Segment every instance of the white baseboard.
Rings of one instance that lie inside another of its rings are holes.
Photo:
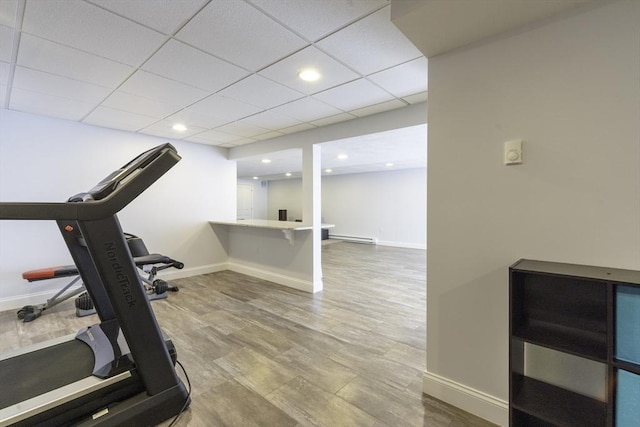
[[[219,263],[206,265],[195,267],[188,267],[181,270],[174,269],[170,269],[159,272],[158,276],[165,280],[174,280],[189,277],[223,271],[228,269],[228,263]]]
[[[228,269],[232,271],[262,279],[307,292],[312,293],[314,292],[314,284],[310,281],[296,278],[279,273],[273,272],[239,263],[230,261],[228,264]],[[320,286],[319,291],[323,288]]]
[[[285,286],[311,293],[314,293],[314,285],[312,282],[250,266],[245,265],[234,262],[224,263],[220,263],[182,269],[182,270],[173,269],[159,272],[158,276],[165,280],[172,280],[216,272],[225,270],[229,270],[277,283]],[[55,295],[64,284],[50,291],[13,296],[5,298],[0,298],[0,311],[11,310],[17,310],[26,305],[31,305],[42,304]],[[322,284],[316,284],[316,290],[322,290]]]
[[[429,395],[500,426],[507,426],[509,417],[508,402],[451,380],[425,371],[423,381],[423,393]]]
[[[49,291],[13,296],[0,299],[0,311],[13,310],[18,310],[27,305],[36,305],[45,303],[50,298],[54,296],[66,284],[62,284],[59,288]]]
[[[376,243],[381,246],[386,246],[403,248],[414,249],[425,250],[427,249],[426,244],[408,243],[402,242],[386,241],[380,240]]]
[[[54,290],[20,295],[3,298],[0,298],[0,311],[11,310],[17,310],[27,305],[33,305],[42,304],[55,295],[67,282],[58,282]],[[173,280],[188,277],[220,271],[228,269],[227,263],[219,263],[189,268],[185,268],[181,270],[173,269],[159,272],[158,276],[165,280]]]

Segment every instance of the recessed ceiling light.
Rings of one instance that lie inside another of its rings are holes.
[[[254,176],[253,179],[256,180],[259,178],[256,176]]]
[[[179,124],[174,124],[172,128],[177,131],[182,132],[187,130],[187,127],[183,124],[177,123]]]
[[[389,162],[385,164],[385,166],[390,167],[394,166],[394,164],[390,162]]]
[[[319,80],[320,76],[319,72],[313,69],[305,69],[298,73],[298,77],[303,80],[309,82],[313,82]]]
[[[332,169],[326,169],[325,172],[327,173],[331,173],[332,171]]]
[[[266,158],[264,159],[261,160],[261,162],[266,164],[271,163],[271,160]]]
[[[292,174],[289,172],[288,171],[285,175],[288,177],[290,177]]]
[[[348,158],[348,155],[346,154],[340,154],[336,157],[340,160],[344,160]]]

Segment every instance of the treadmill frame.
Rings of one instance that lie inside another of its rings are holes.
[[[107,177],[89,192],[75,196],[65,203],[0,203],[0,219],[39,220],[56,220],[63,237],[92,299],[114,356],[108,377],[129,371],[131,360],[135,361],[135,371],[131,374],[141,380],[145,391],[95,414],[90,408],[86,425],[115,426],[126,423],[153,425],[176,415],[189,404],[189,395],[184,385],[177,375],[166,343],[142,285],[116,214],[158,179],[179,161],[180,157],[171,144],[164,144],[143,153]],[[119,340],[120,329],[130,350],[130,355],[123,353]],[[46,421],[48,409],[35,417]],[[24,424],[32,424],[33,420],[25,419]],[[0,424],[18,421],[0,420]],[[65,404],[75,407],[72,400]],[[66,421],[56,418],[58,424]],[[54,408],[58,413],[62,408]]]

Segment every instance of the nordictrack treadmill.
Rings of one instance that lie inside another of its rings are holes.
[[[72,197],[66,203],[0,203],[0,220],[55,220],[96,308],[101,323],[82,329],[77,335],[54,340],[0,355],[0,425],[97,425],[101,426],[154,425],[180,413],[189,403],[189,394],[174,370],[176,355],[172,342],[163,337],[140,280],[116,214],[150,186],[179,161],[180,157],[172,145],[164,144],[143,153],[105,178],[89,191]]]

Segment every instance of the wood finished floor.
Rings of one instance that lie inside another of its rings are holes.
[[[435,427],[492,426],[487,422],[421,393],[425,363],[425,251],[345,243],[323,245],[324,291],[314,296],[247,276],[227,271],[172,281],[181,291],[152,304],[160,324],[176,345],[179,359],[186,368],[192,384],[192,404],[179,420],[176,426],[377,426],[431,426]],[[48,311],[34,322],[25,324],[15,319],[15,311],[0,312],[0,352],[74,332],[97,321],[97,317],[76,318],[73,303],[69,301]]]

